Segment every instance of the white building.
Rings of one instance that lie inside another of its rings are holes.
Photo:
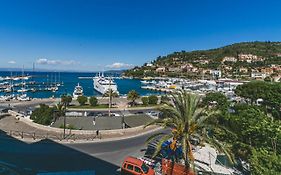
[[[258,79],[264,79],[267,75],[265,73],[259,72],[252,72],[251,74],[251,78]]]
[[[227,62],[225,61],[230,62],[237,62],[237,58],[233,57],[224,57],[222,61],[223,62]]]
[[[221,78],[222,75],[221,70],[211,70],[210,73],[211,74],[213,78]]]

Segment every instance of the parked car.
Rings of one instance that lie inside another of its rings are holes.
[[[148,115],[152,117],[158,117],[159,113],[159,112],[154,111],[150,111],[146,113]]]
[[[155,175],[155,173],[153,169],[145,164],[143,161],[134,157],[128,156],[124,161],[121,168],[121,175]]]
[[[144,112],[142,111],[138,111],[133,114],[144,114]]]

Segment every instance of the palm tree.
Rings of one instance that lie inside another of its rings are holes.
[[[59,117],[64,116],[65,112],[65,108],[63,104],[61,103],[56,104],[53,108],[54,112],[54,123]]]
[[[128,94],[127,99],[130,100],[131,100],[131,104],[134,105],[135,105],[136,98],[137,99],[140,97],[138,93],[134,90],[131,90]]]
[[[190,168],[190,164],[194,165],[194,157],[192,151],[192,146],[191,142],[195,139],[199,140],[201,144],[206,143],[210,144],[216,147],[220,151],[225,152],[232,162],[233,160],[227,149],[223,147],[223,145],[218,142],[214,136],[210,134],[212,129],[214,129],[214,125],[210,122],[214,116],[219,111],[210,111],[206,108],[199,108],[200,98],[198,95],[188,93],[182,90],[172,95],[171,102],[165,102],[164,106],[160,107],[159,111],[163,112],[163,117],[153,121],[145,126],[146,127],[150,125],[157,125],[161,126],[165,129],[169,129],[170,132],[166,133],[158,133],[153,135],[147,139],[148,143],[156,139],[159,139],[158,144],[157,142],[156,150],[153,156],[155,156],[161,151],[163,143],[168,140],[172,139],[172,143],[170,145],[170,150],[175,150],[180,147],[182,148],[182,156],[185,162],[185,166],[188,170]]]

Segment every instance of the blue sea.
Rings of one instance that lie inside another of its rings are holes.
[[[27,92],[27,96],[34,98],[46,98],[54,96],[55,97],[60,97],[61,95],[66,93],[72,95],[75,87],[78,83],[83,87],[85,97],[86,96],[102,96],[98,92],[94,90],[93,85],[93,79],[79,79],[79,77],[93,77],[97,75],[97,73],[90,73],[68,72],[24,72],[24,76],[25,74],[33,77],[26,81],[27,84],[32,81],[40,84],[35,87],[38,88],[42,88],[55,82],[63,82],[63,86],[59,87],[58,91],[54,92],[49,91],[31,92]],[[143,89],[141,89],[141,83],[139,79],[114,79],[118,87],[118,90],[121,96],[126,95],[130,90],[135,90],[141,95],[159,94],[159,92],[152,91]],[[16,72],[2,71],[0,74],[1,77],[12,76],[21,76],[23,72]],[[111,73],[105,73],[105,76],[117,77],[121,75],[116,73],[115,74]],[[31,88],[36,86],[29,85],[24,86],[26,89]],[[13,81],[13,84],[20,83],[23,81],[19,80],[17,81]],[[10,82],[8,79],[6,82]],[[6,81],[0,81],[1,83]],[[20,89],[21,87],[15,88]],[[3,91],[1,94],[4,95]]]

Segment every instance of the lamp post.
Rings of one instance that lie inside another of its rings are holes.
[[[66,124],[66,102],[64,102],[64,128],[63,137],[65,140],[65,136]]]
[[[67,99],[65,99],[63,103],[64,107],[64,125],[63,129],[64,127],[63,135],[63,139],[65,139],[66,124],[66,111]],[[67,89],[65,89],[65,92],[64,97],[67,98]]]

